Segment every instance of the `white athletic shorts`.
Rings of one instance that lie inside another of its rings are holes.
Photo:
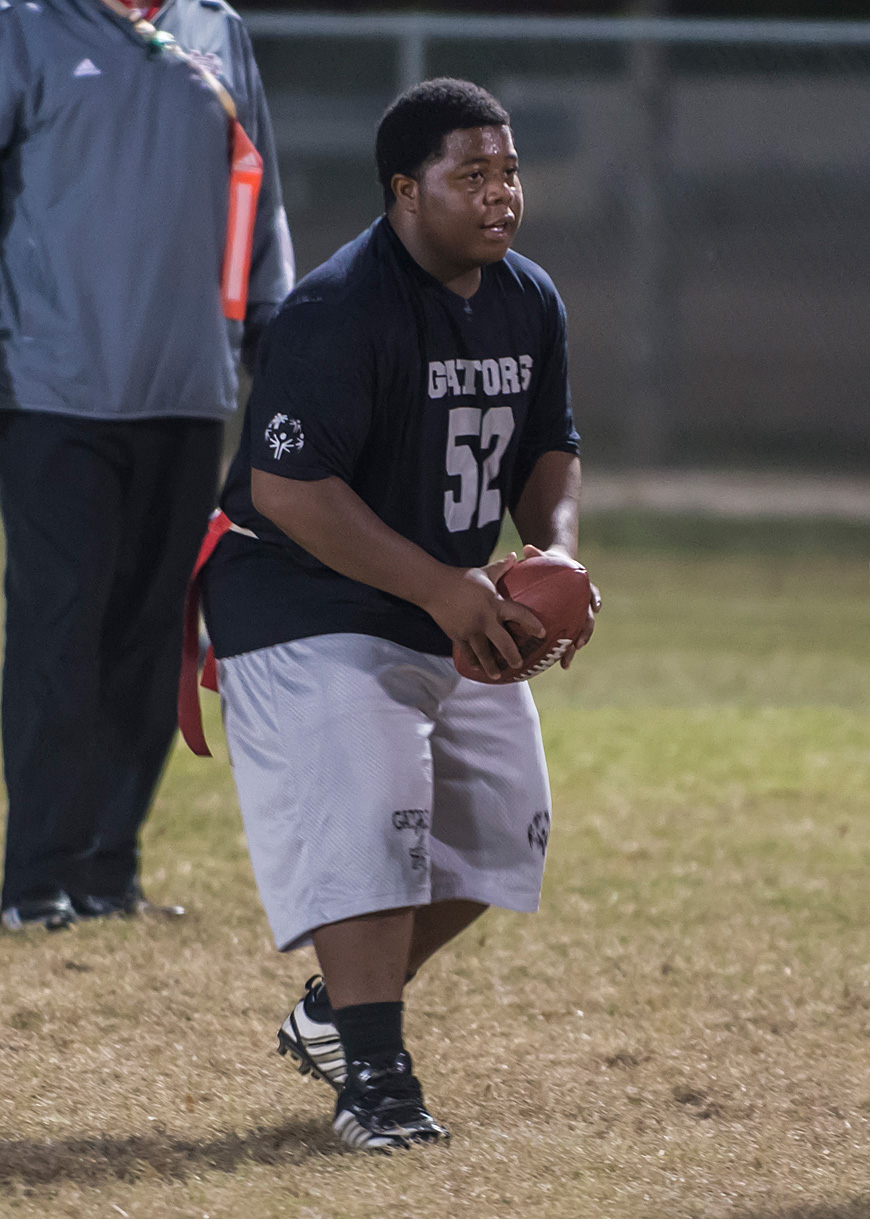
[[[449,658],[419,653],[389,641],[362,634],[329,634],[265,648],[220,661],[219,677],[226,734],[255,876],[278,948],[301,948],[319,926],[372,912],[461,898],[527,912],[538,908],[550,823],[550,794],[537,712],[526,682],[495,688],[460,677]]]

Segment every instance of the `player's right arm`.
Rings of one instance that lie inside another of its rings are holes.
[[[310,554],[341,574],[408,601],[425,610],[465,655],[465,659],[495,678],[499,676],[498,654],[512,667],[519,667],[522,659],[504,622],[516,622],[523,633],[537,635],[544,633],[536,617],[526,608],[499,596],[495,583],[516,560],[515,555],[485,568],[462,569],[445,565],[385,524],[339,476],[312,481],[291,479],[254,468],[252,472],[252,497],[255,508]]]

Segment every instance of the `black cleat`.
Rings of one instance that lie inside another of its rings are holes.
[[[355,1149],[387,1150],[397,1148],[408,1148],[412,1143],[445,1141],[450,1138],[449,1131],[438,1123],[427,1111],[419,1082],[413,1074],[411,1057],[403,1050],[398,1055],[366,1062],[355,1061],[350,1064],[344,1088],[338,1098],[333,1128],[343,1143]]]
[[[4,928],[11,931],[18,931],[30,926],[43,926],[49,931],[56,931],[70,926],[78,920],[69,896],[62,889],[47,897],[25,899],[12,906],[3,909],[0,919]]]
[[[323,1080],[340,1092],[347,1076],[345,1056],[337,1028],[332,1021],[331,1010],[326,1003],[319,1002],[323,989],[323,979],[316,975],[307,981],[305,994],[285,1020],[278,1032],[278,1052],[282,1055],[290,1055],[297,1064],[299,1072],[304,1075],[311,1074]]]

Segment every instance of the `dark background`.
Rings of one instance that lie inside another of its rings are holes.
[[[571,15],[631,15],[645,10],[645,4],[615,4],[600,0],[537,0],[533,3],[520,3],[509,0],[435,0],[430,4],[414,5],[398,0],[347,0],[331,3],[317,3],[310,0],[240,0],[236,7],[244,9],[272,9],[334,12],[417,11],[451,13],[489,13],[533,15],[546,14]],[[701,17],[785,17],[823,19],[830,18],[868,18],[868,0],[741,0],[670,0],[664,7],[671,15]]]
[[[528,209],[517,248],[550,270],[568,306],[574,392],[588,455],[608,464],[866,469],[870,444],[867,386],[870,382],[870,251],[870,40],[766,43],[712,38],[663,48],[656,87],[641,83],[631,42],[523,35],[476,39],[448,27],[428,36],[421,70],[428,76],[463,76],[493,90],[508,105],[521,154]],[[345,13],[394,9],[396,33],[300,32],[259,27],[254,47],[270,100],[284,190],[300,273],[305,274],[368,224],[383,207],[373,165],[373,137],[382,112],[402,84],[401,32],[408,5],[373,0],[367,5],[344,3]],[[692,3],[640,0],[630,7],[559,0],[527,7],[441,0],[437,8],[457,16],[483,12],[602,14],[667,12],[685,16],[867,16],[868,0]],[[314,8],[310,0],[273,7],[276,16]]]

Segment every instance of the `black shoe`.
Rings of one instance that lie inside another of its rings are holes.
[[[4,928],[11,931],[19,931],[28,926],[43,926],[49,931],[55,931],[71,926],[77,919],[76,913],[69,897],[64,891],[59,890],[47,897],[24,899],[15,905],[3,909],[0,919]]]
[[[121,901],[124,913],[129,916],[143,916],[158,917],[168,919],[176,919],[184,917],[187,913],[184,906],[175,904],[161,905],[150,901],[145,895],[139,881],[135,879],[122,896]]]
[[[83,919],[103,918],[136,917],[142,915],[170,918],[183,917],[186,912],[184,907],[175,905],[161,906],[151,902],[144,896],[140,884],[136,880],[123,894],[110,896],[90,894],[82,895],[72,894],[71,901],[76,914]]]
[[[411,1057],[403,1050],[398,1055],[366,1062],[355,1061],[350,1064],[344,1088],[338,1098],[333,1128],[343,1142],[354,1149],[378,1149],[407,1148],[412,1142],[433,1142],[450,1139],[449,1131],[435,1121],[426,1109],[420,1085],[413,1073]]]
[[[72,894],[70,899],[77,918],[86,920],[100,918],[119,918],[124,916],[125,912],[119,899],[88,894],[84,895]]]

